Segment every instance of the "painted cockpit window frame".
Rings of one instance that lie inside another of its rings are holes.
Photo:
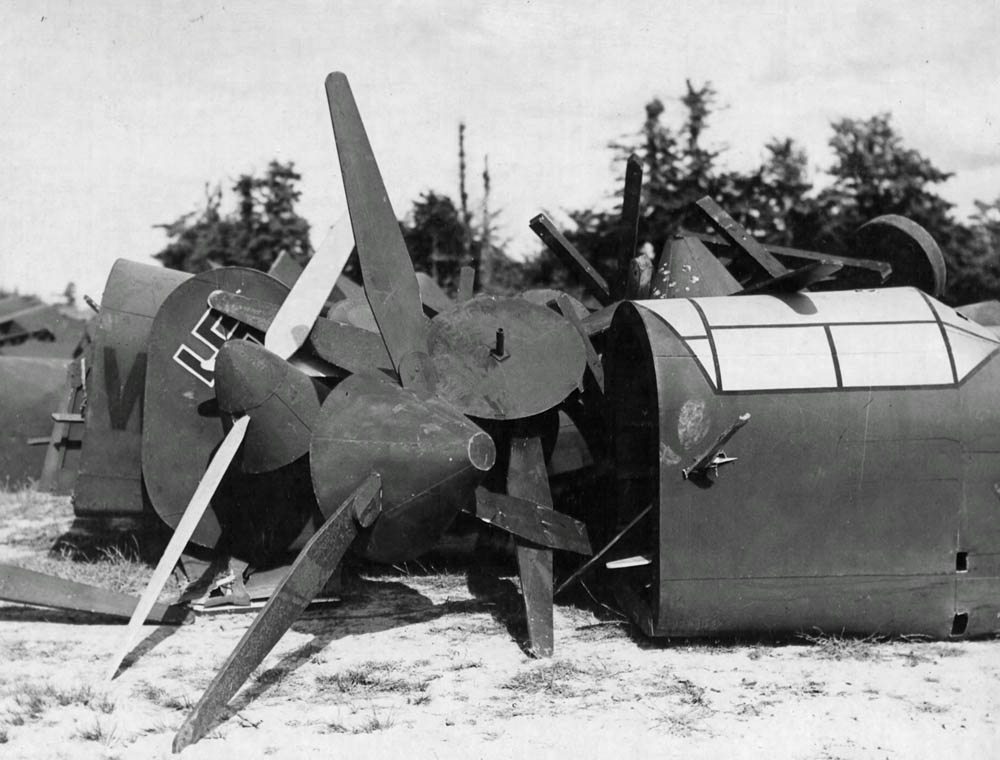
[[[747,392],[881,388],[947,387],[961,384],[1000,349],[1000,337],[916,289],[894,288],[868,291],[806,293],[737,297],[668,299],[636,302],[656,315],[678,336],[699,364],[708,382],[719,392]]]

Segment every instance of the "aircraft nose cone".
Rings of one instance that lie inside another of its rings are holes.
[[[291,463],[308,452],[313,422],[319,414],[320,406],[315,386],[306,375],[259,344],[248,341],[232,340],[222,346],[216,358],[215,373],[215,390],[220,411],[231,416],[249,415],[251,420],[243,447],[242,468],[247,473],[268,472]]]
[[[329,514],[344,500],[359,481],[373,471],[382,475],[382,512],[351,550],[369,559],[382,562],[394,562],[414,557],[432,548],[462,507],[474,503],[474,490],[496,461],[496,449],[491,437],[452,406],[438,399],[425,399],[396,385],[363,375],[352,375],[331,391],[322,407],[311,443],[310,462],[314,490],[322,513]]]

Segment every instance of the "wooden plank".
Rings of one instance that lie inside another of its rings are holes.
[[[592,552],[585,525],[564,514],[530,500],[492,492],[480,486],[476,491],[475,516],[483,521],[540,546],[564,550],[586,555]]]
[[[763,244],[766,250],[779,259],[792,259],[808,261],[830,261],[840,263],[847,269],[856,269],[865,270],[878,277],[878,284],[884,284],[892,273],[892,267],[890,263],[876,260],[834,255],[826,253],[771,244]],[[720,236],[683,230],[683,237],[696,239],[704,243],[728,248],[729,244]]]
[[[557,303],[559,310],[570,323],[578,333],[584,346],[588,368],[602,394],[605,388],[604,373],[602,362],[582,322],[578,317],[568,297],[564,294],[560,294],[557,298]]]
[[[366,478],[332,513],[297,556],[289,572],[239,642],[176,734],[172,747],[174,754],[201,738],[208,730],[219,713],[328,581],[350,545],[357,536],[359,523],[369,523],[377,516],[381,483],[379,476],[373,473]]]
[[[617,307],[617,303],[593,312],[581,321],[588,336],[594,337],[607,331],[610,326]]]
[[[643,170],[641,161],[636,154],[632,154],[627,158],[621,220],[622,232],[618,256],[618,278],[614,294],[616,299],[631,297],[626,295],[631,276],[630,265],[636,256],[640,210],[641,190]],[[635,298],[640,296],[630,296]]]
[[[284,359],[291,357],[304,343],[354,248],[354,235],[345,211],[328,233],[323,242],[308,262],[301,276],[297,278],[288,295],[279,308],[265,334],[264,344],[267,349]]]
[[[464,266],[460,270],[460,276],[457,294],[457,300],[459,303],[467,301],[472,298],[474,293],[475,271],[472,267]]]
[[[774,258],[769,251],[710,197],[706,196],[696,202],[697,206],[727,242],[747,254],[773,278],[778,277],[786,273],[788,269]]]
[[[829,279],[842,269],[842,264],[830,261],[816,261],[790,271],[780,276],[749,286],[735,295],[747,295],[765,293],[794,293]]]
[[[138,639],[139,632],[162,589],[209,504],[244,439],[250,419],[247,415],[236,421],[214,455],[173,534],[134,612],[114,658],[110,660],[105,678],[110,681],[117,672],[119,666]]]
[[[344,186],[367,297],[387,350],[400,377],[421,386],[420,373],[400,372],[401,363],[411,354],[427,354],[427,321],[423,313],[418,285],[409,255],[347,78],[342,72],[328,74],[325,85]]]
[[[556,596],[570,586],[605,556],[608,551],[612,548],[644,518],[653,510],[653,504],[649,504],[637,515],[600,550],[589,558],[583,565],[571,574],[554,592]]]
[[[0,599],[9,602],[61,609],[80,611],[128,619],[134,611],[139,601],[138,597],[93,586],[10,565],[0,564]],[[189,612],[185,605],[166,605],[157,603],[150,608],[148,620],[160,624],[180,624],[188,618]]]
[[[567,268],[580,277],[588,291],[603,305],[607,305],[613,301],[608,283],[583,256],[562,234],[545,214],[540,214],[529,221],[529,227],[539,237],[549,250],[553,252]]]
[[[515,538],[516,551],[527,620],[529,650],[537,657],[551,657],[554,647],[552,549],[534,547],[521,539]],[[520,498],[525,498],[548,507],[552,506],[540,436],[522,437],[512,437],[507,483],[508,495]]]
[[[650,294],[653,270],[652,263],[648,257],[640,255],[634,258],[629,262],[627,274],[627,282],[624,290],[623,297],[630,300],[638,300],[647,299]]]
[[[441,288],[435,280],[426,273],[417,271],[416,275],[421,299],[424,309],[433,315],[452,308],[455,303]]]

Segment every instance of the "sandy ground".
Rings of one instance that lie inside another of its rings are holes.
[[[342,603],[309,612],[287,633],[207,737],[184,751],[184,758],[330,757],[483,758],[533,757],[882,758],[992,757],[1000,755],[1000,641],[950,643],[823,640],[818,644],[665,645],[642,638],[620,622],[576,606],[556,607],[556,657],[539,661],[525,655],[512,637],[516,592],[513,582],[471,592],[465,574],[446,574],[370,577],[350,585]],[[167,758],[176,729],[251,621],[251,614],[207,614],[180,628],[150,626],[125,671],[108,687],[98,681],[122,628],[40,608],[0,605],[0,758]],[[43,541],[68,526],[70,513],[64,501],[41,507],[37,498],[22,509],[0,509],[0,561],[29,564]],[[29,516],[40,511],[46,516],[44,531]]]

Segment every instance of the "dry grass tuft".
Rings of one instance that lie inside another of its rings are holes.
[[[117,727],[104,722],[96,715],[92,723],[79,727],[75,734],[78,738],[88,741],[98,742],[102,744],[106,747],[109,747],[118,741],[118,734]]]
[[[322,675],[315,677],[316,684],[323,690],[331,689],[344,694],[368,692],[410,694],[425,692],[433,678],[424,678],[414,679],[402,677],[399,673],[402,664],[395,661],[366,661],[357,666],[352,667],[331,675]]]
[[[582,677],[591,675],[590,671],[584,669],[571,662],[561,660],[541,664],[519,673],[500,686],[503,688],[522,693],[535,694],[542,693],[548,696],[559,697],[568,697],[577,696],[579,692],[574,683]]]
[[[802,657],[814,657],[839,661],[846,660],[871,661],[886,661],[890,656],[878,646],[885,643],[889,640],[884,636],[873,634],[862,637],[833,634],[829,635],[820,632],[816,634],[799,633],[798,638],[810,644],[813,648],[802,653]]]

